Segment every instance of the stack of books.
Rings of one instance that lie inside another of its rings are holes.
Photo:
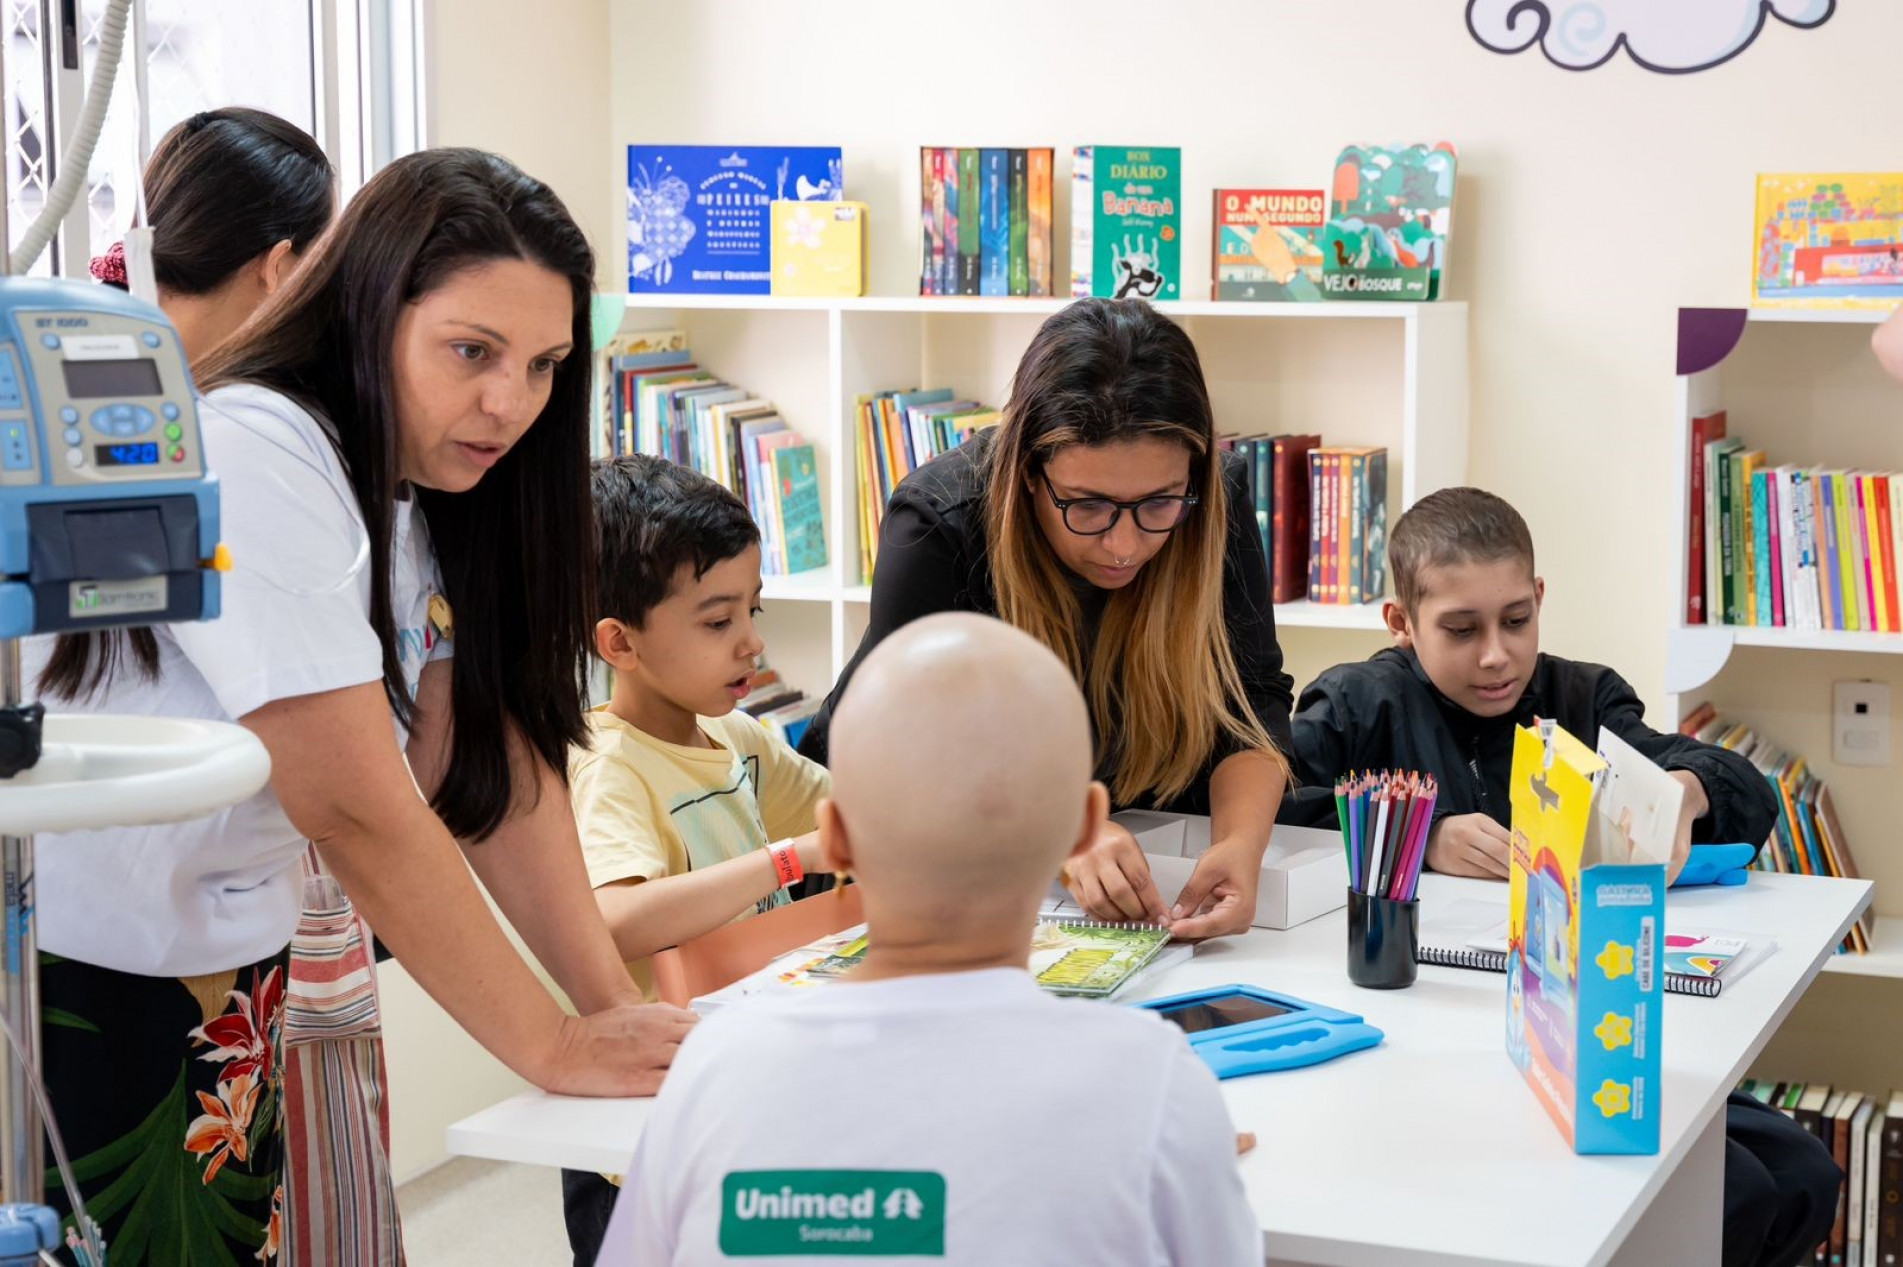
[[[1903,1208],[1896,1195],[1903,1186],[1903,1092],[1892,1091],[1887,1098],[1815,1083],[1746,1079],[1738,1090],[1785,1114],[1820,1138],[1845,1176],[1838,1195],[1836,1216],[1827,1240],[1817,1247],[1812,1262],[1856,1267],[1877,1267],[1898,1262],[1903,1252]]]
[[[921,296],[1048,296],[1053,294],[1052,217],[1053,149],[922,147],[920,151]]]
[[[1827,784],[1810,770],[1804,757],[1791,755],[1747,726],[1725,721],[1708,702],[1695,709],[1680,725],[1681,733],[1744,755],[1769,780],[1778,795],[1779,811],[1774,833],[1753,865],[1756,869],[1794,874],[1860,878]],[[1840,948],[1839,953],[1868,953],[1874,932],[1874,916],[1867,908]]]
[[[1688,623],[1894,633],[1903,631],[1903,604],[1899,600],[1898,556],[1903,555],[1903,474],[1770,463],[1764,451],[1749,448],[1742,438],[1727,435],[1727,415],[1720,411],[1693,420],[1690,458],[1686,617]]]
[[[595,449],[597,457],[639,453],[666,458],[715,479],[744,499],[761,530],[764,574],[783,575],[826,567],[828,556],[815,447],[789,425],[772,402],[727,381],[697,364],[682,332],[665,329],[621,337],[610,349],[609,399]]]
[[[790,746],[797,746],[812,718],[823,704],[823,697],[809,697],[783,680],[777,670],[762,666],[756,672],[749,694],[739,701],[738,708],[755,719]]]
[[[947,388],[928,390],[887,391],[856,398],[855,450],[860,520],[860,574],[863,583],[870,584],[875,566],[879,534],[890,494],[905,477],[931,459],[956,448],[977,431],[998,424],[1001,412]]]

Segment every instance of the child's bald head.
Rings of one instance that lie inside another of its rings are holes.
[[[862,663],[832,722],[831,741],[832,803],[869,908],[955,927],[996,910],[1017,917],[1043,893],[1078,842],[1093,835],[1103,802],[1091,782],[1091,744],[1085,704],[1065,665],[1032,637],[998,620],[973,615],[944,613],[911,623],[881,643]]]

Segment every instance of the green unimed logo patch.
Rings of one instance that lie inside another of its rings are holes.
[[[858,1255],[944,1257],[946,1182],[941,1173],[886,1170],[775,1170],[729,1173],[723,1183],[719,1247],[728,1256]]]

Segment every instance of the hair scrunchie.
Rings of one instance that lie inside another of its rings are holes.
[[[90,273],[101,282],[124,289],[129,286],[125,257],[125,248],[123,242],[114,244],[104,255],[93,257],[90,263]]]

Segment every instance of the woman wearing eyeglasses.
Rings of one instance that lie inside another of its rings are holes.
[[[1068,663],[1086,695],[1094,727],[1099,775],[1114,805],[1210,814],[1212,845],[1173,906],[1162,901],[1131,833],[1111,823],[1090,853],[1070,865],[1064,879],[1077,900],[1099,918],[1167,920],[1179,938],[1241,933],[1253,917],[1259,868],[1286,780],[1292,688],[1275,635],[1266,564],[1242,462],[1220,450],[1198,354],[1183,330],[1142,300],[1087,299],[1046,320],[1017,367],[1003,422],[910,475],[894,492],[882,528],[868,627],[856,654],[801,742],[804,754],[825,761],[828,720],[868,650],[908,621],[942,610],[995,615],[1037,637]]]

